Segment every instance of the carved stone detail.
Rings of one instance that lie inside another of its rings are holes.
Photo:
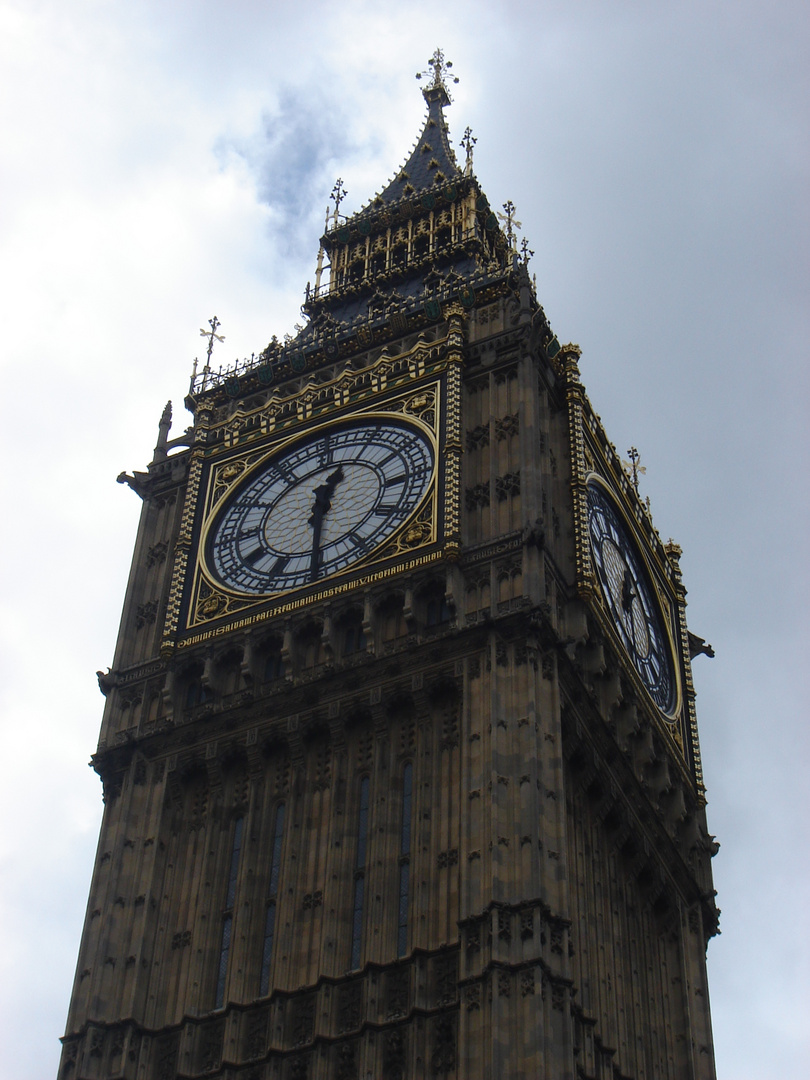
[[[518,433],[519,429],[519,417],[518,412],[504,417],[495,421],[495,431],[496,439],[500,441]]]
[[[434,1075],[447,1075],[456,1069],[457,1063],[456,1034],[455,1027],[452,1017],[442,1016],[437,1020],[434,1030],[434,1047],[431,1057],[431,1070]]]
[[[291,1039],[294,1046],[300,1046],[308,1043],[313,1039],[315,1012],[315,995],[309,995],[298,1000],[294,1008],[294,1016],[291,1034]]]
[[[137,606],[136,611],[136,628],[141,630],[144,626],[154,624],[157,618],[158,604],[158,600],[151,600]]]
[[[490,505],[490,487],[489,480],[465,489],[465,506],[467,510],[474,510],[477,506],[485,507]]]
[[[362,1019],[362,982],[356,981],[340,988],[338,1006],[338,1032],[343,1033],[355,1030],[360,1027]]]
[[[403,966],[389,972],[387,978],[386,996],[387,1000],[386,1014],[389,1019],[407,1015],[409,1003],[409,991],[410,983],[408,969]]]
[[[467,431],[466,436],[466,448],[468,452],[482,447],[488,446],[490,441],[489,424],[485,425],[479,425]]]
[[[504,501],[511,495],[516,495],[520,493],[520,471],[507,473],[501,477],[497,477],[495,481],[495,490],[497,501]]]
[[[162,564],[166,560],[168,549],[168,544],[164,541],[159,541],[147,549],[146,566],[150,568],[156,565]]]
[[[406,1063],[405,1044],[405,1032],[398,1027],[386,1033],[383,1046],[383,1074],[386,1080],[404,1080]]]

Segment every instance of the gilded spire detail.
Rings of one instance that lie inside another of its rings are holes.
[[[465,175],[470,176],[473,171],[473,149],[477,141],[477,137],[473,136],[471,127],[467,126],[465,130],[464,135],[461,141],[461,145],[465,150],[466,154],[465,171]]]
[[[214,339],[222,343],[225,339],[224,335],[220,335],[215,333],[221,324],[215,315],[212,319],[209,320],[210,332],[200,328],[200,335],[208,339],[207,356],[207,367],[209,367],[214,343]]]
[[[415,73],[418,80],[426,78],[431,80],[428,86],[423,88],[423,94],[429,102],[434,98],[438,99],[442,105],[449,105],[452,101],[448,88],[448,83],[459,84],[459,78],[451,74],[450,70],[453,66],[452,61],[446,60],[442,49],[437,48],[428,62],[428,69],[423,72]]]

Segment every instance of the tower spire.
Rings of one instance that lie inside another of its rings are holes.
[[[436,100],[443,108],[452,103],[448,88],[448,82],[459,84],[459,78],[450,74],[450,70],[453,66],[452,61],[446,60],[443,50],[437,47],[433,55],[428,62],[428,70],[416,74],[417,79],[427,78],[431,80],[428,86],[423,87],[422,92],[429,105]]]

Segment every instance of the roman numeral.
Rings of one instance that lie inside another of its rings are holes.
[[[279,556],[269,571],[269,576],[273,578],[279,575],[283,572],[290,560],[290,557]]]
[[[365,551],[368,547],[368,542],[353,532],[348,534],[347,538],[353,547],[361,551]]]

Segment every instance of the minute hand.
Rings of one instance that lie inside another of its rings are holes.
[[[320,546],[323,518],[331,507],[331,500],[336,486],[344,477],[342,466],[339,466],[327,479],[324,483],[318,486],[314,491],[315,500],[312,506],[312,513],[307,523],[313,527],[313,541],[310,568],[310,582],[317,579],[320,561]]]

